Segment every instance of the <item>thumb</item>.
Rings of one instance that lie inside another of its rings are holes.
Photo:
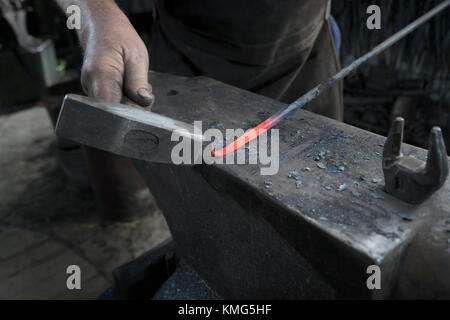
[[[130,59],[125,62],[125,66],[124,85],[123,84],[124,91],[129,98],[140,105],[144,107],[151,107],[154,101],[154,97],[152,93],[152,88],[148,81],[148,73],[149,67],[148,58],[146,59],[144,55],[144,57],[135,59]]]

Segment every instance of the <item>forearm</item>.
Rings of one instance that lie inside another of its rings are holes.
[[[105,10],[112,9],[117,10],[118,8],[114,0],[55,0],[56,2],[61,8],[64,12],[69,5],[76,5],[80,7],[83,15],[83,12],[88,13],[86,14],[93,13],[98,14]]]
[[[77,31],[81,44],[84,46],[89,35],[89,30],[94,30],[96,25],[103,24],[109,20],[110,21],[112,16],[116,16],[119,20],[121,16],[125,17],[114,0],[55,0],[61,9],[66,13],[67,8],[72,5],[76,5],[80,8],[81,20],[81,29]]]

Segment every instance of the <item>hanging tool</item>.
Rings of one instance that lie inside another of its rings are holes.
[[[349,74],[355,70],[364,63],[385,50],[428,21],[435,16],[450,6],[450,0],[446,0],[439,5],[381,43],[372,50],[356,60],[323,83],[318,85],[284,109],[279,111],[257,126],[247,131],[233,142],[222,149],[216,151],[211,148],[212,155],[216,157],[222,157],[228,153],[233,152],[240,148],[277,124],[287,115],[292,112],[303,107],[310,102],[327,89],[343,79]]]

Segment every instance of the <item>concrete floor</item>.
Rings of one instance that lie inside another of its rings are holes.
[[[62,172],[57,162],[53,146],[55,138],[50,120],[45,109],[37,107],[31,109],[0,117],[0,299],[94,299],[113,283],[111,270],[135,258],[169,237],[167,226],[161,212],[157,211],[142,219],[129,223],[108,222],[100,218],[91,194],[81,195]],[[66,286],[67,277],[66,270],[69,265],[78,265],[81,269],[81,290],[68,290]]]

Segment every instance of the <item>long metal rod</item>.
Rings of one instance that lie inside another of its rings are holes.
[[[221,157],[240,148],[261,134],[274,126],[279,122],[287,115],[292,112],[303,107],[314,99],[324,91],[343,79],[348,75],[370,59],[384,51],[413,31],[450,6],[450,0],[446,0],[410,24],[381,43],[369,52],[357,59],[349,65],[342,69],[337,73],[326,81],[320,84],[292,103],[285,108],[279,111],[254,128],[250,129],[243,135],[222,149],[217,151],[211,150],[212,155],[216,157]]]

